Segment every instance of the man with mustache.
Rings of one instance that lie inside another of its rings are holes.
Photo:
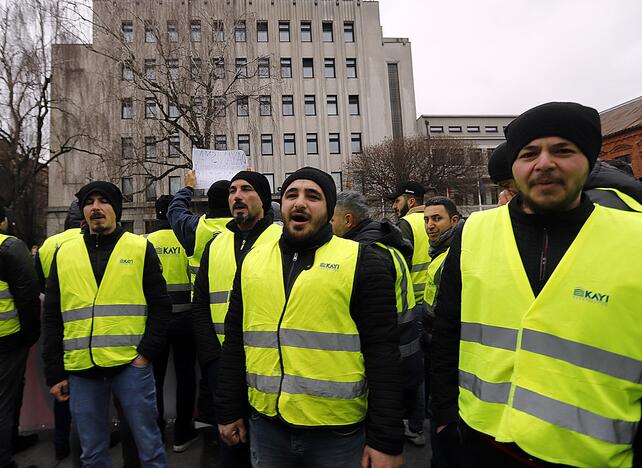
[[[255,246],[276,242],[281,234],[281,227],[273,223],[273,215],[271,207],[271,192],[269,182],[265,176],[257,172],[241,171],[232,178],[229,191],[228,203],[234,218],[226,225],[226,229],[206,245],[195,282],[193,304],[193,320],[199,359],[206,373],[211,391],[215,391],[218,372],[218,363],[221,346],[225,338],[224,323],[229,303],[229,297],[237,267],[247,252]],[[225,467],[235,467],[250,466],[248,445],[232,448],[220,443],[221,464]]]
[[[78,430],[82,452],[81,459],[83,466],[110,466],[109,439],[109,403],[112,392],[118,400],[133,432],[141,464],[150,467],[166,467],[167,461],[157,420],[156,397],[151,363],[165,348],[167,328],[171,314],[171,303],[155,249],[146,239],[123,230],[118,224],[122,211],[122,195],[118,187],[108,182],[96,181],[86,185],[76,194],[86,222],[82,235],[68,240],[57,249],[52,262],[46,286],[43,321],[45,375],[52,395],[59,401],[69,400],[72,418]]]
[[[530,109],[514,120],[506,129],[507,143],[517,195],[505,206],[472,215],[452,244],[445,263],[437,301],[432,360],[433,408],[441,439],[457,439],[457,418],[462,441],[461,453],[463,467],[565,465],[578,466],[637,466],[640,462],[640,406],[642,395],[642,330],[639,319],[639,306],[642,289],[638,272],[642,259],[642,216],[593,204],[582,190],[601,148],[600,117],[596,110],[576,103],[552,102]]]
[[[336,189],[332,176],[315,168],[305,167],[291,174],[283,183],[281,197],[284,232],[278,242],[256,246],[246,256],[236,275],[225,325],[225,341],[222,349],[216,400],[219,425],[223,440],[231,446],[248,440],[245,418],[245,407],[250,406],[249,429],[250,448],[254,466],[283,468],[305,466],[331,467],[348,466],[399,467],[402,461],[403,433],[402,416],[403,412],[394,285],[394,279],[387,264],[372,247],[334,236],[330,224],[336,200]]]

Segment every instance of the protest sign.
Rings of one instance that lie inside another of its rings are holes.
[[[248,169],[248,162],[247,157],[242,150],[234,150],[224,151],[204,149],[193,149],[192,154],[192,159],[193,167],[197,175],[197,189],[208,189],[212,183],[218,180],[230,180],[237,172]]]

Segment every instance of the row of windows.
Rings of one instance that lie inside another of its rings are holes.
[[[470,125],[466,127],[466,133],[481,133],[481,127],[477,125]],[[498,126],[492,125],[488,125],[484,126],[484,133],[498,133],[499,131]],[[446,128],[449,133],[462,133],[463,129],[462,126],[453,125]],[[444,126],[432,125],[429,128],[430,133],[444,133]],[[503,126],[503,130],[505,130],[507,126]]]
[[[248,26],[246,20],[236,20],[233,29],[229,31],[233,34],[234,42],[246,42],[248,37]],[[144,39],[146,43],[156,43],[160,38],[160,32],[153,21],[147,19],[144,23],[145,30]],[[256,24],[256,42],[270,42],[270,28],[268,20],[258,20]],[[203,37],[203,26],[201,20],[192,19],[189,26],[190,42],[201,42]],[[322,21],[320,34],[322,41],[331,43],[335,41],[335,29],[333,21]],[[292,36],[291,21],[278,21],[278,42],[291,42]],[[216,42],[225,42],[226,33],[224,21],[215,19],[212,23],[212,40]],[[313,31],[312,22],[308,20],[300,21],[300,42],[313,42]],[[122,41],[130,43],[134,41],[134,24],[132,20],[121,22],[121,31]],[[179,41],[179,29],[177,20],[168,20],[166,24],[167,41],[175,43]],[[343,21],[343,41],[347,43],[355,43],[355,36],[354,21]]]
[[[146,136],[144,140],[144,156],[146,160],[154,160],[159,156],[157,150],[159,142],[155,136]],[[274,140],[272,134],[260,134],[260,154],[264,156],[274,156]],[[283,155],[297,155],[296,133],[284,133],[283,138]],[[179,135],[171,135],[167,140],[167,154],[169,158],[178,157],[182,154]],[[306,154],[311,155],[319,154],[319,139],[317,133],[307,133],[305,137],[305,144]],[[121,137],[121,158],[126,159],[133,159],[135,153],[133,137]],[[328,133],[328,154],[341,154],[341,133]],[[239,134],[237,138],[237,149],[244,151],[247,156],[252,155],[250,134]],[[362,149],[362,142],[361,133],[350,133],[351,153],[360,153]],[[214,150],[229,150],[227,135],[215,135],[214,144]]]
[[[197,116],[201,116],[210,111],[214,117],[226,117],[228,104],[226,96],[216,96],[211,99],[210,108],[206,110],[204,96],[192,96],[189,110]],[[179,118],[181,114],[177,105],[169,100],[166,109],[160,109],[156,97],[146,97],[144,107],[144,118],[151,119],[165,118],[164,110],[168,119]],[[259,116],[272,116],[273,112],[272,99],[271,95],[262,95],[258,97]],[[250,113],[250,100],[248,96],[240,96],[236,98],[236,117],[248,117]],[[294,95],[283,95],[281,102],[281,116],[295,116],[295,111]],[[317,116],[317,100],[315,95],[304,95],[304,116]],[[123,98],[121,102],[121,119],[133,119],[135,115],[134,110],[134,102],[132,98]],[[326,95],[326,113],[330,116],[339,115],[338,95]],[[359,95],[348,95],[347,107],[348,115],[356,116],[360,114],[360,102]]]
[[[270,60],[267,56],[256,60],[256,75],[260,78],[270,78],[271,72]],[[226,79],[225,58],[219,57],[212,60],[212,71],[214,79]],[[191,80],[200,80],[203,76],[203,63],[201,58],[191,58],[189,66]],[[165,64],[168,80],[178,80],[180,76],[179,59],[167,59]],[[145,79],[152,81],[157,80],[157,64],[156,59],[145,59],[143,72]],[[280,59],[280,78],[293,78],[292,58],[285,57]],[[235,76],[246,78],[250,76],[248,72],[248,59],[241,57],[235,59]],[[302,78],[315,78],[314,58],[302,58]],[[324,58],[323,70],[325,78],[336,78],[336,69],[335,58]],[[345,78],[357,78],[357,58],[345,58]],[[134,81],[134,71],[130,62],[123,62],[121,66],[121,81]]]

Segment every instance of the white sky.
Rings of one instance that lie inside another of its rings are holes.
[[[412,44],[417,114],[518,114],[534,105],[554,100],[574,101],[603,110],[642,95],[642,0],[380,0],[380,12],[384,37],[408,37]]]

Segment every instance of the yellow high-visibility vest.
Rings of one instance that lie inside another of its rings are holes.
[[[50,269],[56,249],[65,242],[81,234],[81,228],[72,228],[59,233],[58,233],[47,238],[39,249],[38,254],[41,264],[45,280],[49,277]]]
[[[9,289],[9,284],[4,281],[0,281],[0,337],[11,335],[19,332],[21,328],[20,322],[13,298],[13,297]],[[0,234],[0,246],[9,238],[14,238],[4,234]]]
[[[139,236],[124,231],[111,254],[100,285],[97,285],[84,239],[80,236],[64,243],[59,247],[56,262],[60,289],[61,311],[64,327],[63,347],[64,351],[64,363],[66,371],[80,371],[94,366],[111,367],[131,362],[138,354],[137,347],[144,333],[147,315],[147,305],[143,290],[143,274],[147,240]]]
[[[428,267],[431,261],[429,254],[429,240],[426,231],[423,213],[414,213],[406,215],[402,218],[408,222],[412,230],[413,236],[413,250],[411,270],[411,274],[415,296],[416,304],[422,304],[424,299],[424,292],[426,285]]]
[[[636,212],[642,212],[642,205],[636,200],[632,197],[614,188],[606,188],[598,187],[600,188],[595,188],[596,190],[609,191],[613,192],[616,195],[632,210]]]
[[[447,256],[449,249],[446,250],[432,259],[427,272],[426,287],[424,297],[424,305],[428,312],[432,312],[433,307],[439,284],[442,270],[443,264]]]
[[[247,254],[241,266],[241,276],[243,307],[243,337],[246,360],[246,376],[249,403],[258,412],[267,416],[279,416],[290,424],[304,426],[338,426],[358,423],[365,418],[367,406],[367,386],[364,363],[358,330],[350,314],[350,304],[359,250],[359,243],[333,236],[330,241],[316,250],[314,263],[310,269],[301,272],[294,282],[289,297],[285,296],[281,251],[278,243],[259,245]]]
[[[237,262],[234,245],[234,233],[227,229],[214,239],[210,245],[208,264],[209,294],[211,319],[219,342],[222,346],[224,340],[224,323],[229,304],[230,295],[237,268]],[[270,224],[259,236],[254,243],[253,247],[268,243],[278,242],[282,232],[282,228],[275,224]]]
[[[172,303],[172,312],[177,313],[191,310],[190,292],[191,288],[187,257],[183,248],[172,229],[161,229],[149,234],[147,238],[154,246],[162,266],[162,272],[167,284],[167,290],[170,296]]]
[[[502,442],[514,442],[527,453],[549,462],[582,467],[607,466],[631,466],[633,458],[632,445],[641,415],[642,383],[642,327],[638,313],[642,287],[639,279],[639,267],[642,263],[642,219],[638,214],[596,206],[539,295],[535,298],[523,266],[512,229],[508,207],[504,207],[473,214],[464,227],[461,255],[462,295],[459,371],[459,412],[466,424]]]
[[[195,242],[193,254],[188,257],[189,266],[192,288],[199,268],[203,252],[208,242],[217,235],[226,230],[226,224],[232,219],[231,217],[223,218],[207,218],[203,214],[199,219],[195,235]]]

